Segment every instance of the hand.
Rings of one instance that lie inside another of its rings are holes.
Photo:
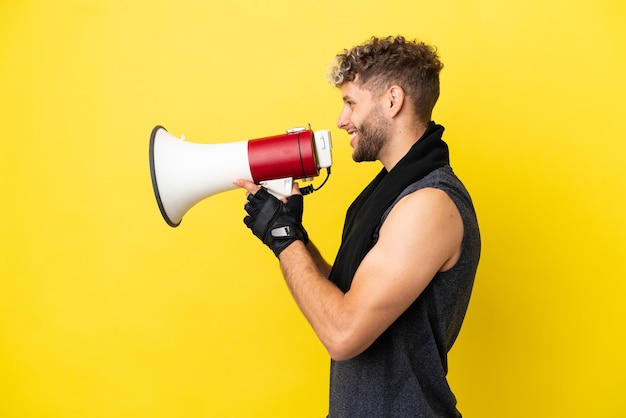
[[[249,215],[244,218],[244,222],[260,240],[268,246],[274,253],[278,257],[281,252],[295,241],[300,240],[306,245],[308,241],[308,234],[302,225],[303,207],[303,197],[298,191],[296,184],[294,188],[295,193],[284,200],[280,200],[272,195],[266,190],[257,186],[250,182],[237,180],[235,184],[248,190],[247,202],[244,208]]]

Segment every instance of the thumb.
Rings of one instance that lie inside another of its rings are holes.
[[[288,197],[286,205],[287,209],[293,216],[297,218],[298,222],[302,222],[303,214],[303,196],[300,194],[295,194]]]
[[[297,182],[293,182],[292,187],[291,195],[300,195],[302,194],[300,188],[299,189],[299,185]]]

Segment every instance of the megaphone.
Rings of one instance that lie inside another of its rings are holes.
[[[245,179],[261,185],[276,196],[287,196],[291,194],[293,179],[308,180],[319,175],[320,169],[325,168],[328,176],[332,164],[330,131],[324,130],[313,132],[310,127],[289,129],[285,134],[224,144],[199,144],[185,141],[184,135],[180,138],[169,133],[164,127],[157,125],[151,132],[149,150],[150,168],[153,188],[160,211],[167,224],[172,227],[178,227],[184,214],[197,203],[209,196],[236,188],[231,181],[237,178]],[[306,192],[320,189],[309,186]]]

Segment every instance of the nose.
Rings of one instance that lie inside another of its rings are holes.
[[[337,127],[340,129],[345,129],[348,125],[349,118],[348,117],[348,112],[345,106],[340,113],[337,122]]]

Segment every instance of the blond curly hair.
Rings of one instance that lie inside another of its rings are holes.
[[[407,41],[403,36],[389,37],[382,38],[373,37],[364,43],[356,46],[337,55],[328,75],[329,82],[336,87],[340,87],[347,82],[354,82],[377,97],[393,85],[400,86],[413,103],[417,117],[426,122],[430,120],[433,109],[438,99],[440,90],[439,83],[439,74],[443,66],[435,47],[419,41]]]

